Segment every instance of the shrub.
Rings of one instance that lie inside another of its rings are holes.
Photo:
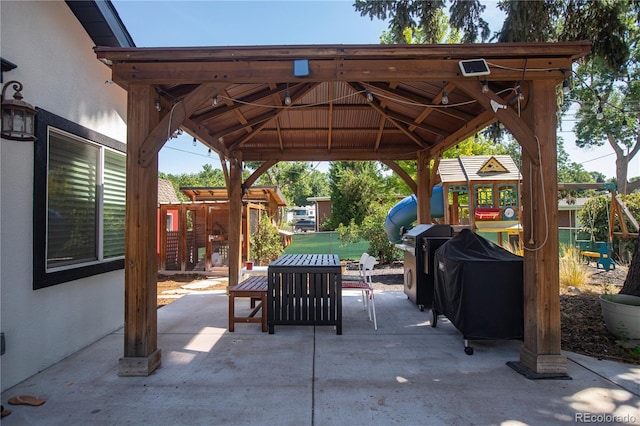
[[[362,223],[358,226],[353,219],[348,226],[340,225],[336,230],[343,245],[350,243],[357,242],[362,239],[369,242],[369,247],[367,252],[378,259],[380,263],[384,264],[391,263],[399,257],[399,250],[395,248],[394,244],[389,242],[384,225],[389,206],[376,202],[372,202],[369,207],[367,216],[363,219]]]
[[[559,276],[560,286],[565,288],[571,286],[578,288],[582,287],[588,281],[588,275],[583,266],[583,262],[579,250],[573,247],[564,247],[563,249],[564,255],[561,256],[559,260]]]
[[[281,256],[284,250],[281,243],[279,233],[277,227],[272,224],[269,218],[266,214],[261,214],[255,233],[252,234],[251,239],[250,254],[253,261],[258,265],[267,265]]]

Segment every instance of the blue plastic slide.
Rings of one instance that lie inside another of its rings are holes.
[[[392,207],[388,213],[385,222],[385,228],[389,241],[394,244],[402,242],[402,233],[403,228],[407,230],[412,228],[412,224],[417,220],[417,198],[414,194],[405,198]],[[431,217],[436,218],[444,217],[444,202],[442,185],[438,185],[433,188],[431,199]]]

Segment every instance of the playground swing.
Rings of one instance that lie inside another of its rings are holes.
[[[606,271],[616,268],[616,264],[612,257],[613,250],[612,241],[600,242],[595,240],[594,232],[595,224],[595,215],[593,211],[589,211],[590,227],[590,238],[588,241],[582,240],[576,240],[579,246],[580,252],[588,265],[591,261],[595,261],[597,269],[601,268]],[[611,217],[608,202],[606,206],[607,216],[607,220],[611,227]]]

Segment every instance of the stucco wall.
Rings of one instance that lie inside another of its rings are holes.
[[[124,272],[116,271],[33,291],[32,286],[32,253],[33,235],[32,226],[34,159],[34,143],[3,140],[0,144],[0,328],[6,334],[6,353],[0,357],[2,391],[12,386],[122,326],[124,298]],[[92,41],[64,2],[1,1],[0,6],[0,49],[3,58],[16,64],[18,68],[3,74],[4,81],[18,80],[24,84],[23,96],[25,101],[122,142],[126,141],[126,93],[116,85],[104,83],[110,78],[110,70],[95,58]],[[122,354],[114,354],[114,360]]]

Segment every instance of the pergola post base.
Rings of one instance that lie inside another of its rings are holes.
[[[119,376],[148,376],[161,365],[161,350],[159,348],[147,357],[123,357],[119,359]]]
[[[506,363],[513,369],[531,379],[570,379],[567,370],[567,359],[563,355],[557,354],[538,354],[534,353],[529,349],[524,346],[520,350],[520,362],[514,363],[515,362]]]

